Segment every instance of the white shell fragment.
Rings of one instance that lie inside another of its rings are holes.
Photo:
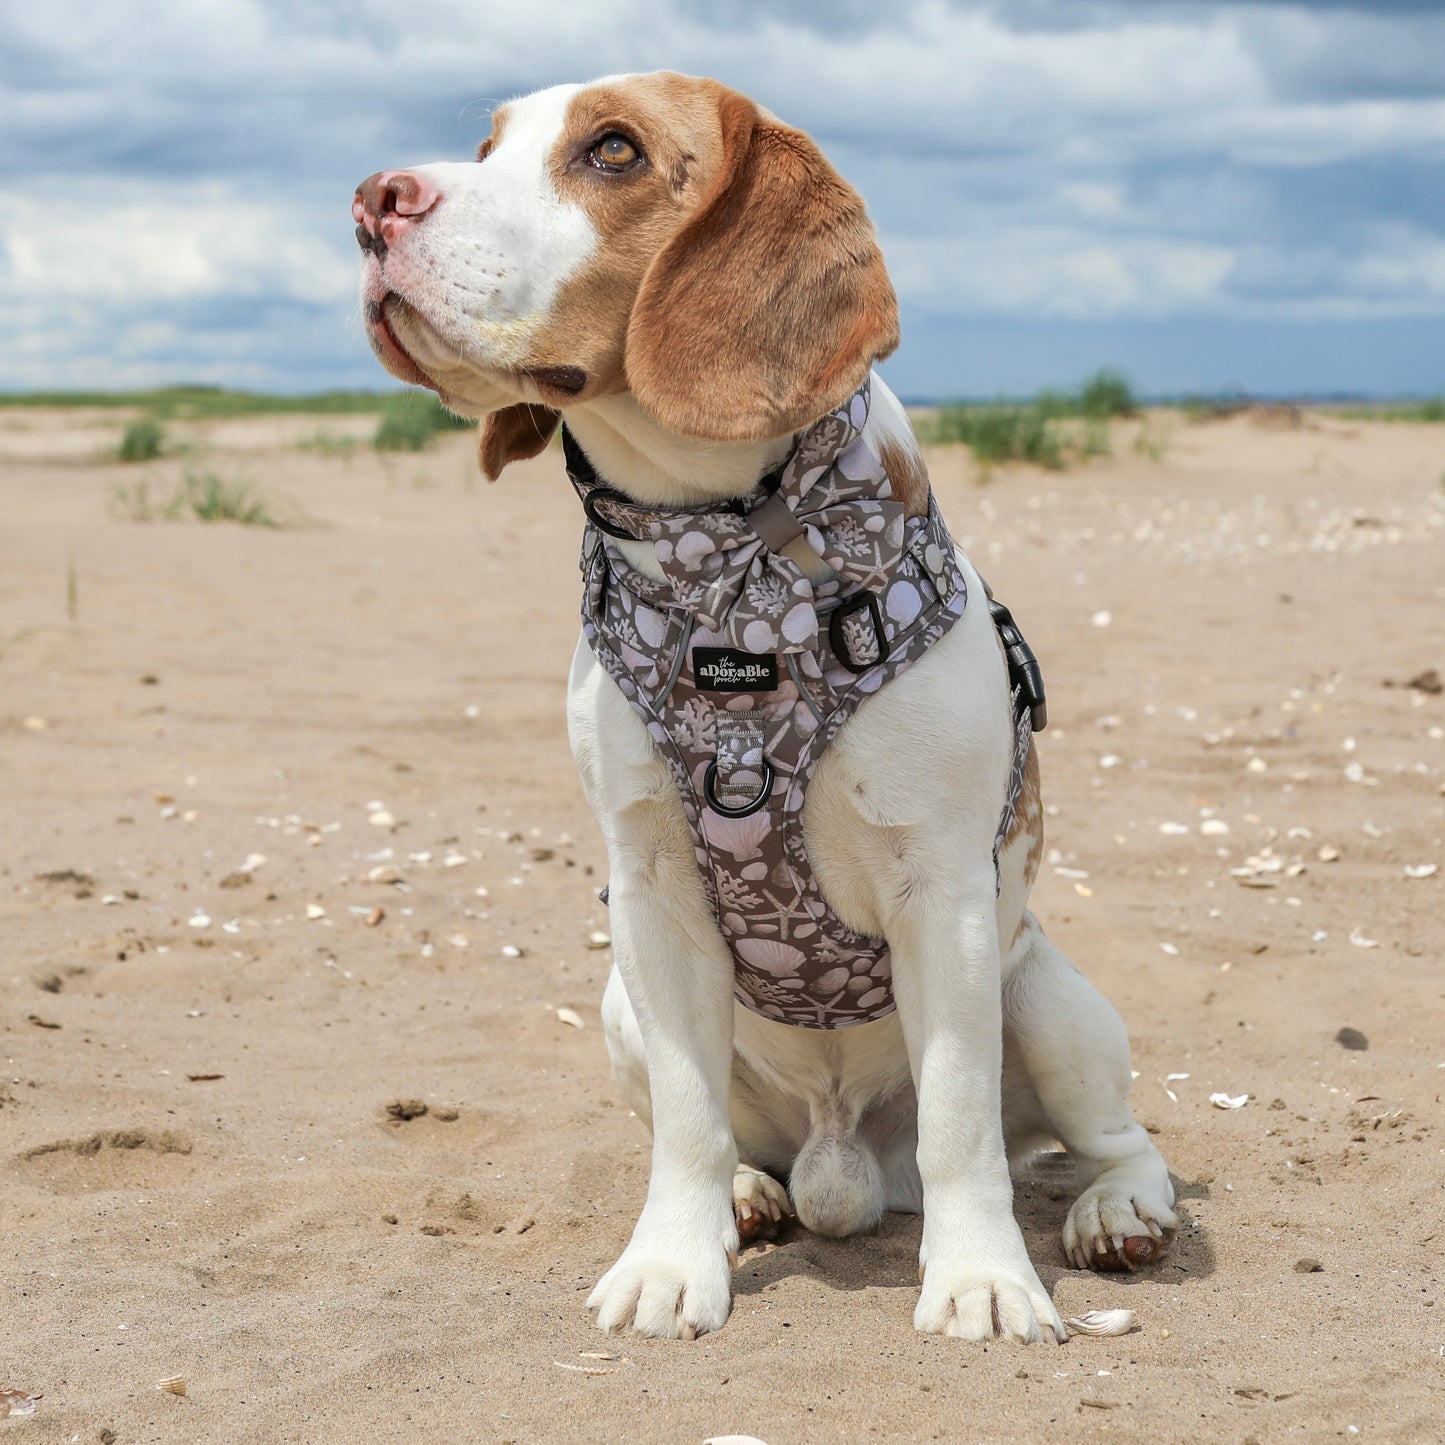
[[[368,817],[368,821],[371,825],[379,827],[392,827],[395,822],[395,816],[388,810],[379,808],[372,811]]]
[[[1424,879],[1435,875],[1439,870],[1438,864],[1433,863],[1418,865],[1405,865],[1404,872],[1406,877],[1412,879]]]
[[[0,1419],[7,1415],[35,1415],[35,1401],[43,1398],[37,1394],[26,1394],[24,1390],[0,1390]]]
[[[1067,1320],[1066,1325],[1072,1331],[1087,1335],[1102,1336],[1119,1336],[1127,1334],[1137,1327],[1135,1311],[1126,1309],[1109,1310],[1091,1310]]]
[[[317,920],[326,917],[326,910],[323,906],[313,903],[306,906],[306,917],[310,920]]]
[[[503,957],[513,959],[517,959],[523,957],[523,950],[519,947],[515,945],[504,945],[500,951]]]
[[[602,950],[610,947],[612,943],[611,935],[602,931],[593,931],[588,935],[587,946],[588,950]]]
[[[156,1388],[161,1391],[184,1397],[187,1393],[187,1382],[185,1376],[175,1376],[162,1379],[157,1383]]]
[[[585,1027],[584,1019],[574,1010],[567,1007],[562,1007],[555,1010],[555,1016],[561,1022],[569,1026],[580,1030]]]
[[[1350,932],[1349,941],[1357,947],[1368,949],[1379,947],[1379,941],[1364,936],[1361,929],[1357,926]]]
[[[210,926],[212,922],[211,917],[202,911],[198,911],[189,918],[188,922],[190,927],[197,928],[205,928]]]
[[[42,1396],[32,1395],[16,1389],[0,1388],[0,1418],[7,1416],[26,1416],[34,1413],[38,1401]]]
[[[1215,1092],[1210,1095],[1209,1102],[1216,1108],[1231,1110],[1242,1108],[1248,1101],[1250,1096],[1246,1093],[1238,1096],[1231,1096],[1223,1092]]]

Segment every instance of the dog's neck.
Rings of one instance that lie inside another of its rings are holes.
[[[792,434],[761,441],[729,443],[687,437],[667,429],[643,410],[630,392],[609,395],[567,409],[566,423],[603,481],[642,505],[665,507],[698,507],[743,496],[788,455],[795,443]]]
[[[668,430],[642,409],[630,393],[619,393],[569,407],[565,422],[596,471],[599,480],[644,506],[694,508],[745,496],[762,478],[783,464],[797,442],[794,434],[759,441],[730,443],[701,440]],[[875,372],[871,380],[873,403],[863,435],[877,455],[917,456],[917,448],[903,408]],[[655,581],[664,579],[650,542],[622,542],[618,544],[632,566]],[[832,576],[832,570],[804,543],[796,542],[785,549],[814,583]]]

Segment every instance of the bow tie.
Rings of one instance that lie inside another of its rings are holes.
[[[820,645],[814,585],[783,549],[799,538],[835,572],[858,588],[880,592],[901,559],[905,527],[904,506],[894,500],[885,470],[861,438],[870,400],[868,384],[806,431],[783,468],[778,487],[745,510],[667,511],[628,507],[629,520],[641,520],[677,603],[732,647],[752,653],[816,651]]]

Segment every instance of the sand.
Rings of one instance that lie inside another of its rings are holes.
[[[299,440],[371,423],[264,419],[190,428],[193,456],[125,469],[98,456],[118,435],[114,414],[0,413],[0,1001],[0,1385],[43,1396],[31,1416],[0,1420],[15,1441],[690,1441],[741,1432],[774,1444],[858,1440],[1438,1440],[1445,1434],[1444,875],[1410,877],[1442,861],[1445,698],[1424,672],[1445,669],[1445,429],[1245,416],[1205,425],[1156,418],[1163,458],[1136,452],[1119,424],[1114,457],[1062,475],[1010,469],[981,484],[962,450],[931,458],[944,511],[1043,659],[1053,724],[1041,740],[1051,852],[1034,899],[1047,929],[1117,1004],[1133,1035],[1136,1109],[1170,1161],[1186,1224],[1164,1266],[1129,1278],[1069,1270],[1056,1237],[1070,1198],[1067,1166],[1045,1161],[1018,1182],[1017,1207],[1033,1258],[1064,1314],[1114,1306],[1137,1312],[1136,1333],[1023,1349],[919,1337],[911,1328],[919,1220],[891,1215],[876,1236],[835,1243],[801,1233],[742,1254],[727,1328],[692,1345],[603,1338],[583,1304],[624,1243],[646,1188],[648,1144],[611,1085],[596,1011],[611,955],[587,944],[606,924],[603,853],[566,751],[562,696],[576,630],[578,514],[554,450],[486,487],[463,434],[416,458],[298,448]],[[324,524],[287,530],[121,522],[107,513],[112,486],[148,473],[162,491],[186,464],[246,475]]]

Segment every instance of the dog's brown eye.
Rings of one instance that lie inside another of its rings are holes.
[[[623,134],[614,132],[605,136],[596,143],[589,154],[589,160],[604,170],[626,170],[641,160],[641,155],[636,145]]]

